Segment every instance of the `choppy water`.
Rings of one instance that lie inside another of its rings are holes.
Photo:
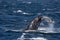
[[[55,21],[54,28],[57,30],[55,31],[59,31],[60,29],[60,0],[0,0],[0,40],[21,40],[20,38],[22,37],[22,40],[23,40],[25,39],[24,38],[32,38],[30,40],[60,40],[60,33],[56,34],[47,34],[33,33],[26,33],[25,35],[21,35],[24,33],[18,32],[14,32],[16,31],[12,32],[10,31],[6,32],[6,30],[18,30],[26,28],[29,23],[37,16],[39,15],[43,16],[47,16],[51,18]],[[29,40],[30,39],[26,39],[25,40]],[[36,38],[37,39],[35,39],[35,38]]]

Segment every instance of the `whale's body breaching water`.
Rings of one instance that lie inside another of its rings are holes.
[[[9,31],[22,32],[36,32],[49,33],[58,33],[53,30],[55,30],[54,27],[54,20],[53,20],[47,16],[37,16],[36,18],[32,20],[32,21],[27,27],[27,28],[20,30],[7,30]],[[44,28],[45,27],[41,28],[40,23],[43,21],[41,20],[45,20],[48,24],[48,27]],[[40,26],[40,27],[39,28],[39,26]]]
[[[25,31],[25,32],[31,32],[32,30],[33,32],[39,31],[44,33],[50,33],[50,32],[53,33],[54,32],[54,21],[50,18],[46,16],[39,16],[37,17],[27,26],[27,28],[22,31]],[[48,24],[49,26],[47,28],[45,28],[45,30],[43,29],[44,31],[42,31],[40,30],[41,28],[39,28],[39,26],[42,20],[44,20],[49,23]],[[44,32],[45,31],[45,32]]]

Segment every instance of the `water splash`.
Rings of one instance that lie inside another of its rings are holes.
[[[55,33],[54,28],[54,23],[53,22],[48,24],[49,26],[47,29],[47,31],[51,33]]]
[[[29,38],[23,38],[22,36],[22,39],[20,38],[16,40],[47,40],[47,39],[43,37],[39,37],[33,38],[35,37]]]
[[[26,33],[23,33],[20,38],[16,39],[19,40],[24,40],[24,38],[25,40],[24,35],[26,35]]]
[[[43,37],[38,37],[36,38],[31,38],[31,40],[48,40]]]
[[[48,27],[45,27],[41,28],[41,27],[37,29],[40,30],[44,30],[40,32],[49,33],[55,33],[54,29],[55,31],[54,27],[54,23],[56,23],[50,18],[46,16],[43,16],[42,20],[44,20],[48,23]]]

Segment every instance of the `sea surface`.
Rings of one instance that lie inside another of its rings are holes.
[[[57,31],[60,31],[60,0],[0,0],[0,40],[56,40],[60,40],[60,32]],[[29,24],[35,17],[40,16],[38,15],[42,16],[46,16],[53,19],[54,21],[54,27],[58,33],[56,35],[55,33],[49,34],[51,33],[47,34],[42,34],[38,32],[39,33],[25,33],[14,31],[7,31],[10,30],[18,30],[25,29]],[[25,38],[26,39],[24,39],[24,38]]]

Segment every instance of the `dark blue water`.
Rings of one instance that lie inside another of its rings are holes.
[[[0,0],[0,40],[16,40],[21,37],[22,33],[20,32],[6,32],[6,30],[18,30],[26,28],[29,23],[37,16],[39,15],[43,16],[47,16],[51,18],[55,21],[55,23],[54,27],[56,28],[60,28],[60,0]],[[46,38],[44,39],[51,40],[60,40],[60,34],[47,34],[33,33],[27,33],[25,36],[25,38],[30,38],[34,37],[34,38],[39,37]]]

